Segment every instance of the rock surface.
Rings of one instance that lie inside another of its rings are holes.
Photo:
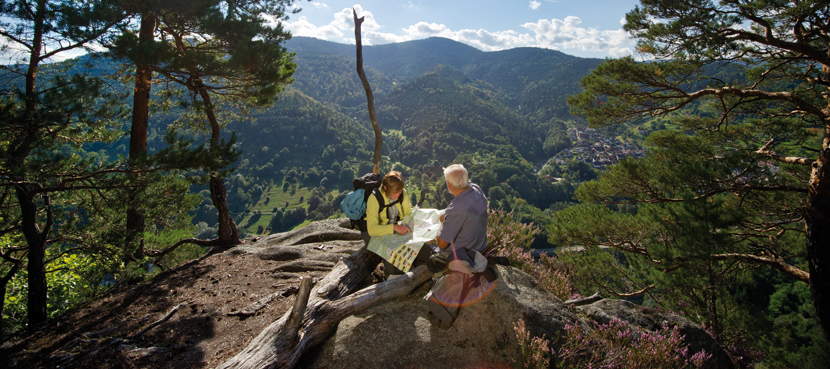
[[[459,317],[450,329],[445,330],[432,326],[427,318],[427,307],[423,297],[430,289],[426,283],[404,298],[381,304],[341,321],[336,333],[323,344],[305,355],[300,364],[301,368],[393,368],[491,368],[512,367],[511,358],[517,358],[518,348],[512,324],[522,318],[541,336],[545,332],[561,330],[565,323],[578,319],[559,300],[545,292],[533,288],[531,278],[519,270],[499,266],[498,271],[499,278],[496,286],[489,296],[470,306],[462,308]]]
[[[46,367],[83,368],[213,368],[239,352],[264,328],[281,317],[292,305],[300,277],[322,278],[335,263],[363,246],[359,232],[341,228],[343,218],[312,223],[303,228],[254,240],[219,254],[206,255],[165,272],[150,281],[114,290],[35,331],[25,332],[0,348],[0,367],[19,368]],[[336,331],[322,344],[304,353],[299,368],[494,368],[519,367],[511,360],[519,357],[514,324],[521,318],[533,336],[545,337],[555,343],[568,323],[590,328],[592,321],[606,323],[614,317],[645,329],[659,329],[664,321],[680,327],[692,352],[702,349],[713,355],[707,368],[732,368],[724,351],[698,326],[679,316],[617,300],[604,300],[574,309],[538,287],[533,278],[515,268],[497,266],[498,282],[490,294],[477,303],[464,307],[454,325],[448,331],[433,327],[427,318],[427,308],[423,297],[429,290],[428,283],[418,287],[409,295],[376,305],[341,321]],[[183,307],[171,318],[137,339],[130,338],[177,305]],[[237,314],[248,309],[250,314]]]
[[[556,297],[535,287],[536,283],[528,274],[510,267],[497,266],[498,283],[492,293],[473,305],[464,307],[454,325],[448,331],[433,327],[427,317],[427,307],[423,297],[429,290],[429,285],[423,285],[404,298],[386,302],[343,320],[336,331],[325,343],[306,353],[299,367],[323,369],[350,367],[407,368],[495,368],[518,367],[512,360],[520,356],[513,324],[522,318],[532,336],[543,337],[555,341],[569,322],[588,328],[591,320],[606,324],[613,317],[650,330],[660,329],[663,321],[680,326],[693,353],[703,348],[713,356],[706,368],[728,368],[733,367],[725,353],[702,329],[680,316],[642,307],[621,300],[604,300],[572,310]]]

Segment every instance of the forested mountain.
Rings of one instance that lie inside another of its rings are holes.
[[[428,39],[378,46],[364,46],[364,62],[373,91],[380,98],[392,88],[391,84],[398,86],[416,79],[440,66],[446,66],[460,71],[470,79],[488,83],[501,94],[502,103],[534,122],[543,123],[551,118],[570,119],[564,98],[578,91],[581,78],[598,65],[602,60],[580,58],[567,55],[557,51],[537,48],[521,48],[495,52],[484,52],[463,44],[443,38]],[[355,91],[362,92],[362,87],[354,69],[354,46],[337,44],[305,37],[295,37],[287,42],[287,48],[297,53],[298,70],[295,79],[294,87],[315,98],[319,97],[345,107],[351,107],[366,101],[356,100],[343,103],[331,100],[334,91],[347,91],[340,96],[348,96]],[[333,73],[347,80],[326,80]],[[383,103],[379,101],[379,110],[385,109]],[[316,91],[327,91],[323,95]]]
[[[399,169],[413,186],[410,192],[417,192],[417,185],[423,183],[434,190],[427,197],[427,206],[441,207],[449,198],[440,182],[440,168],[456,161],[470,167],[473,180],[483,185],[485,191],[498,187],[494,193],[496,206],[511,210],[519,198],[525,221],[543,222],[539,215],[552,204],[571,201],[572,185],[558,184],[535,173],[549,158],[570,145],[566,129],[586,123],[569,115],[565,96],[579,91],[579,80],[601,61],[596,59],[582,59],[551,50],[526,48],[496,52],[484,52],[447,39],[430,39],[378,46],[364,46],[364,67],[374,95],[380,124],[384,131],[383,170]],[[327,211],[314,215],[321,218],[337,213],[338,194],[349,190],[354,176],[370,170],[372,139],[364,90],[355,70],[354,46],[296,36],[285,44],[294,53],[297,70],[292,84],[273,107],[254,114],[255,121],[229,124],[228,131],[234,131],[241,156],[236,165],[236,177],[246,179],[229,181],[229,200],[239,222],[250,232],[275,228],[270,221],[278,211],[287,211],[279,185],[295,184],[294,193],[320,200]],[[211,225],[211,207],[207,198],[196,213],[196,220]],[[256,203],[265,195],[278,198],[279,209]],[[556,196],[541,190],[553,186],[563,187]],[[536,241],[540,247],[547,243],[543,233]],[[564,167],[557,175],[562,176],[569,169]]]

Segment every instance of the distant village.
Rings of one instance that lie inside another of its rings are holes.
[[[618,163],[623,157],[633,157],[638,158],[644,156],[645,150],[642,146],[618,141],[598,133],[595,129],[582,127],[568,129],[567,134],[569,138],[573,143],[573,147],[562,151],[551,160],[558,165],[563,165],[572,158],[579,160],[592,165],[596,169],[605,171],[608,166]]]

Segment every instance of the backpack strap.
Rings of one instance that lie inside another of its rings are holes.
[[[378,213],[379,214],[385,209],[399,203],[402,203],[402,199],[403,193],[401,195],[397,200],[393,201],[386,205],[383,196],[380,192],[380,188],[375,188],[372,192],[372,193],[376,198],[378,202],[379,206]]]

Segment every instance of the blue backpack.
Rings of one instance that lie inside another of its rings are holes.
[[[360,220],[365,215],[366,203],[364,197],[365,189],[360,188],[348,194],[342,201],[340,205],[347,217],[352,220]]]

